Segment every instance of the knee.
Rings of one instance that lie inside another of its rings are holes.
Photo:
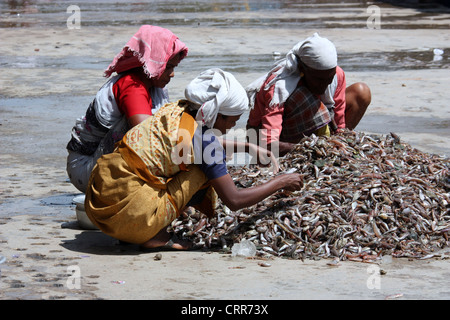
[[[354,93],[357,101],[359,105],[365,108],[371,103],[371,91],[369,87],[366,83],[360,82],[353,84],[354,88]]]

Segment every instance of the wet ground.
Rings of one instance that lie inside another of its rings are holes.
[[[434,48],[418,48],[412,51],[401,51],[353,52],[349,53],[344,51],[339,54],[339,65],[347,71],[363,71],[365,72],[378,71],[418,70],[425,69],[450,69],[450,48],[440,48],[439,55],[433,54]],[[248,54],[244,57],[240,54],[217,54],[213,56],[197,55],[189,55],[189,60],[193,68],[202,70],[212,65],[216,65],[225,68],[231,72],[263,72],[278,59],[284,56],[288,52],[280,52],[274,51],[274,54],[268,54],[264,55],[256,54]],[[109,64],[110,60],[100,60],[93,57],[85,56],[78,56],[75,62],[72,57],[58,57],[42,55],[38,56],[0,56],[0,67],[20,69],[25,69],[38,67],[45,68],[82,69],[103,71],[105,65]]]
[[[5,37],[0,48],[0,190],[0,253],[8,259],[3,265],[1,297],[33,299],[52,296],[37,285],[44,282],[55,290],[53,297],[76,297],[76,293],[68,293],[63,284],[66,259],[76,259],[83,267],[87,289],[79,298],[156,298],[138,285],[142,282],[150,288],[165,281],[162,299],[280,298],[285,299],[331,298],[382,299],[400,292],[405,299],[448,299],[448,253],[442,254],[441,258],[410,262],[402,260],[384,261],[389,276],[383,278],[382,291],[367,290],[367,266],[348,264],[336,269],[329,268],[325,262],[308,261],[302,265],[275,259],[272,269],[261,269],[251,262],[230,261],[221,256],[198,253],[164,256],[164,267],[152,264],[158,272],[156,279],[147,273],[151,257],[126,253],[109,239],[98,234],[72,229],[61,229],[61,222],[75,219],[72,198],[78,193],[67,180],[65,169],[66,145],[75,119],[82,114],[103,82],[102,71],[140,24],[157,24],[174,30],[191,48],[186,63],[181,64],[169,89],[174,99],[182,97],[184,85],[201,70],[214,66],[233,72],[244,85],[266,71],[275,60],[283,56],[296,42],[315,31],[325,34],[336,42],[339,53],[339,63],[346,72],[349,82],[364,81],[372,88],[373,102],[357,130],[384,134],[394,131],[409,142],[430,152],[450,155],[450,118],[448,86],[450,79],[450,8],[437,3],[419,1],[397,2],[284,1],[145,1],[133,2],[106,0],[101,2],[75,1],[80,10],[81,30],[69,30],[66,24],[73,11],[66,12],[72,1],[15,1],[0,1],[0,32]],[[380,8],[380,29],[368,29],[371,4]],[[115,270],[133,270],[133,272],[98,274],[98,265],[113,265]],[[246,290],[237,289],[215,271],[247,284]],[[193,277],[181,276],[176,281],[169,278],[184,265]],[[194,276],[199,265],[204,272],[201,278]],[[110,282],[124,279],[128,284],[121,286]],[[214,285],[197,287],[203,280]],[[238,125],[244,127],[245,116]],[[247,272],[256,274],[253,279]]]
[[[338,0],[316,1],[304,1],[282,0],[261,2],[257,0],[249,1],[230,0],[202,1],[178,1],[169,0],[129,2],[125,1],[105,0],[100,3],[87,0],[79,0],[75,3],[81,10],[82,22],[83,26],[122,26],[146,24],[164,25],[168,27],[179,26],[236,27],[267,28],[287,27],[316,29],[327,28],[358,28],[365,27],[367,18],[375,9],[367,7],[373,5],[377,6],[383,11],[382,22],[382,27],[387,29],[412,28],[420,28],[447,29],[446,20],[450,11],[443,1],[363,1],[343,2]],[[74,12],[69,7],[74,1],[49,1],[45,0],[29,1],[3,1],[0,6],[2,17],[0,27],[48,27],[57,26],[65,22],[68,16]],[[397,7],[404,7],[403,11],[398,11]],[[411,19],[416,21],[411,28]],[[316,18],[320,15],[321,19]]]
[[[103,1],[99,3],[85,0],[77,1],[76,9],[68,9],[74,1],[5,1],[0,4],[0,28],[51,28],[64,26],[75,11],[79,9],[80,27],[133,26],[144,24],[162,25],[168,28],[181,27],[201,27],[273,29],[281,28],[320,29],[338,28],[347,29],[373,28],[386,29],[434,29],[438,33],[447,31],[450,14],[450,7],[437,2],[427,1],[397,1],[375,2],[358,1],[347,3],[340,1],[279,1],[262,2],[258,1],[142,1],[133,3],[117,1]],[[345,48],[340,48],[339,63],[346,71],[389,71],[411,69],[449,68],[450,43],[442,43],[437,55],[432,51],[437,48],[419,47],[409,51],[386,51],[381,48],[375,52],[346,52]],[[274,47],[275,55],[247,54],[244,58],[239,54],[234,55],[217,52],[214,56],[194,55],[189,57],[196,68],[201,69],[212,64],[225,67],[232,72],[245,72],[249,70],[264,72],[274,60],[283,56],[287,52],[280,52]],[[12,68],[31,68],[37,65],[44,67],[76,69],[80,68],[100,70],[109,63],[109,58],[105,60],[94,59],[88,56],[78,56],[75,61],[69,57],[58,58],[42,55],[38,57],[17,55],[11,56],[1,55],[0,60],[0,67],[5,66]],[[377,12],[373,10],[380,10],[379,20],[373,22],[368,18]],[[62,43],[55,46],[56,49],[67,44]],[[398,10],[400,5],[404,10]]]

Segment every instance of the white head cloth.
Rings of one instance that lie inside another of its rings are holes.
[[[232,74],[217,68],[213,68],[200,73],[185,89],[185,98],[199,106],[196,119],[209,128],[214,126],[218,113],[229,116],[234,116],[243,114],[248,108],[248,98],[245,90]]]
[[[268,74],[261,77],[249,85],[246,89],[250,102],[250,107],[254,106],[256,94],[259,91],[269,75],[276,74],[274,78],[264,86],[264,91],[268,90],[271,86],[275,84],[274,94],[269,106],[273,106],[283,104],[296,87],[301,76],[298,66],[300,60],[309,67],[316,70],[326,70],[331,69],[337,66],[337,52],[333,43],[329,40],[318,35],[318,33],[314,33],[314,35],[301,42],[297,43],[287,54],[285,58],[277,62]]]

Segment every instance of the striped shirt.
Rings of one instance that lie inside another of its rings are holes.
[[[306,135],[308,135],[328,124],[331,120],[331,116],[327,108],[318,97],[314,95],[304,86],[298,86],[285,102],[284,107],[282,129],[280,137],[280,140],[286,142],[297,143]]]
[[[260,91],[257,94],[254,108],[250,110],[249,116],[247,124],[248,128],[253,128],[260,129],[258,133],[259,141],[268,144],[274,141],[294,142],[299,140],[304,136],[324,126],[333,119],[338,128],[345,128],[345,111],[346,107],[345,98],[345,94],[346,84],[344,71],[338,66],[336,69],[336,75],[324,94],[319,97],[311,94],[300,82],[295,90],[284,104],[277,105],[269,107],[269,103],[272,99],[274,92],[274,85],[270,87],[267,91],[262,88],[276,75],[270,75],[266,80]],[[328,110],[328,117],[323,107],[324,105]],[[323,101],[321,105],[317,102]],[[306,102],[301,100],[306,98]]]

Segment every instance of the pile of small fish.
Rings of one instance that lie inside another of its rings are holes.
[[[298,172],[304,175],[304,186],[301,191],[291,192],[280,191],[254,206],[233,212],[219,203],[215,218],[208,219],[197,211],[184,212],[181,218],[173,222],[172,228],[178,235],[193,240],[197,246],[225,250],[244,239],[252,241],[256,246],[258,256],[274,255],[293,259],[316,258],[333,258],[341,260],[372,261],[383,255],[398,257],[423,258],[450,244],[450,162],[448,158],[421,152],[405,143],[394,133],[386,136],[370,135],[360,132],[346,131],[330,137],[309,136],[298,143],[293,151],[279,159],[280,173]],[[247,188],[273,178],[273,174],[266,167],[253,166],[231,167],[229,171],[238,188]]]

